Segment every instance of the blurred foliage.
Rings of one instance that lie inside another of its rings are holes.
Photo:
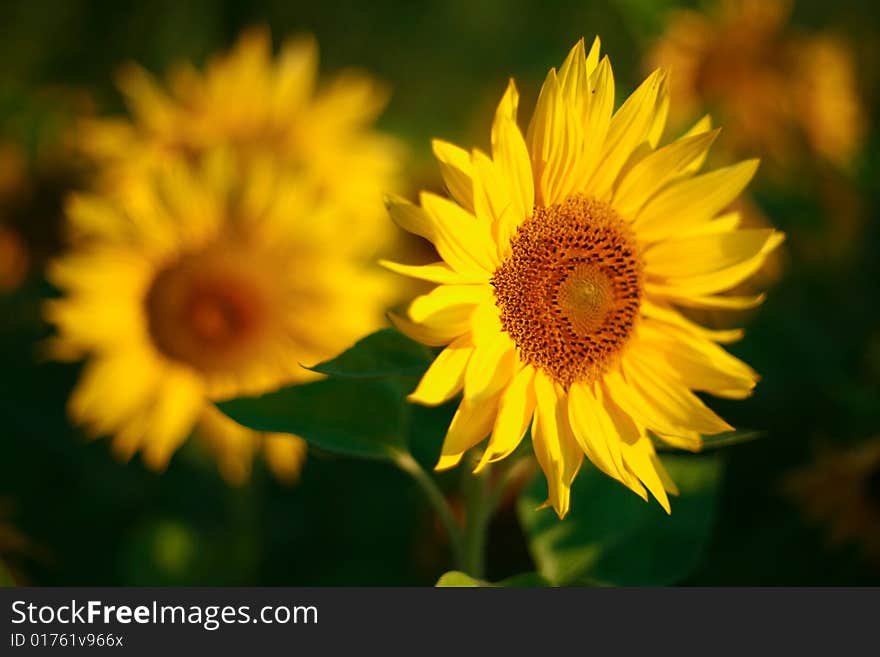
[[[603,557],[551,566],[557,581],[662,583],[686,576],[687,584],[880,584],[880,570],[860,557],[856,546],[831,544],[822,525],[808,522],[782,489],[787,472],[810,465],[816,444],[855,445],[880,430],[880,307],[874,302],[880,274],[880,140],[878,136],[880,21],[874,2],[846,0],[833,4],[807,0],[794,6],[792,22],[797,29],[829,31],[844,37],[855,51],[860,89],[870,128],[858,156],[845,173],[807,164],[808,171],[783,181],[759,174],[753,199],[762,214],[790,235],[780,275],[763,308],[739,318],[748,335],[731,350],[763,374],[755,396],[744,402],[713,401],[713,406],[733,424],[762,431],[765,437],[717,452],[726,469],[716,499],[684,491],[670,518],[599,477],[582,476],[572,497],[578,515],[554,526],[556,532],[595,532],[603,513],[627,519],[626,526],[611,523],[629,537],[665,530],[655,557],[674,547],[675,558],[661,569],[627,572],[620,563],[647,568],[648,557],[618,555],[613,544],[594,542]],[[356,460],[314,448],[298,486],[280,486],[260,465],[248,485],[229,488],[202,453],[186,447],[162,474],[148,472],[137,459],[121,465],[102,442],[89,443],[65,418],[65,404],[79,368],[43,361],[39,344],[48,334],[39,314],[40,301],[52,295],[36,268],[22,287],[0,297],[0,497],[13,501],[12,524],[38,548],[0,556],[19,581],[43,585],[197,584],[230,585],[433,585],[450,566],[444,535],[410,479],[382,460]],[[673,3],[633,0],[534,2],[441,0],[409,4],[380,0],[371,4],[207,1],[122,4],[101,0],[10,0],[0,5],[0,137],[20,143],[34,167],[57,137],[66,113],[121,110],[112,80],[121,63],[132,59],[159,73],[181,56],[203,61],[252,23],[268,23],[276,37],[301,31],[317,34],[326,71],[359,65],[389,82],[394,92],[382,126],[408,140],[411,188],[439,188],[439,177],[429,158],[431,136],[485,147],[494,104],[511,74],[517,79],[525,108],[531,105],[548,66],[558,64],[575,39],[599,33],[613,60],[620,94],[642,76],[641,56],[662,30]],[[425,466],[435,458],[451,408],[412,409],[405,425],[387,425],[383,414],[397,408],[414,371],[394,382],[345,380],[345,370],[387,372],[418,352],[390,353],[388,361],[326,363],[334,378],[274,399],[293,422],[295,408],[323,409],[327,427],[338,427],[324,447],[344,434],[354,413],[377,433],[398,426],[393,441],[405,440]],[[499,582],[558,558],[550,513],[517,518],[514,505],[505,506],[491,526],[488,581]],[[35,200],[50,211],[29,214],[35,234],[42,235],[76,178],[65,174],[39,177]],[[715,461],[675,456],[696,466],[707,484],[715,479]],[[344,389],[346,404],[329,405],[323,396],[334,385]],[[541,490],[527,488],[521,505],[541,502]],[[710,521],[689,515],[705,505],[715,506]],[[73,94],[72,108],[46,90]],[[438,477],[448,490],[459,472]]]
[[[672,499],[673,513],[668,516],[656,503],[647,504],[589,464],[585,466],[572,488],[574,504],[570,515],[560,522],[548,514],[534,511],[547,498],[546,485],[538,478],[519,500],[519,514],[530,543],[531,551],[541,573],[555,584],[634,585],[657,586],[679,582],[693,570],[699,562],[713,523],[721,469],[717,457],[667,456],[662,461],[679,488],[681,495]]]

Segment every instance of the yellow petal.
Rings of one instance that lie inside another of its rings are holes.
[[[432,142],[433,152],[439,163],[441,174],[447,189],[452,197],[463,207],[470,212],[474,212],[472,169],[470,154],[463,149],[450,143],[435,138]]]
[[[663,467],[657,458],[653,445],[647,436],[643,436],[633,444],[625,444],[623,448],[624,458],[629,468],[644,484],[668,514],[672,512],[666,492],[666,488],[663,483],[663,478],[672,482],[666,472],[662,478],[657,467]]]
[[[416,323],[390,312],[387,316],[391,322],[400,332],[414,340],[429,346],[445,346],[469,330],[469,326],[466,320],[458,324],[450,324],[435,326],[430,326]]]
[[[598,64],[589,79],[589,87],[590,99],[584,108],[585,114],[582,120],[583,130],[582,179],[576,189],[583,191],[599,163],[603,153],[603,146],[611,120],[615,99],[615,87],[612,69],[607,55]],[[598,43],[597,39],[594,49]]]
[[[466,398],[474,402],[480,401],[492,396],[509,383],[514,374],[515,356],[513,343],[505,333],[500,333],[492,340],[481,344],[476,347],[465,372],[464,385],[464,394]]]
[[[493,296],[488,296],[487,299],[476,308],[470,318],[470,328],[474,344],[479,345],[493,341],[503,332],[501,326],[499,312],[497,306],[495,305]]]
[[[98,435],[114,432],[149,403],[158,388],[162,385],[160,364],[147,347],[115,350],[105,355],[96,356],[84,366],[80,379],[71,395],[68,405],[71,414],[76,421],[87,425],[91,431]],[[138,376],[132,377],[131,372],[137,372]]]
[[[676,380],[658,373],[653,365],[628,353],[622,360],[623,371],[627,384],[640,393],[640,397],[644,402],[644,406],[641,410],[646,420],[660,414],[668,420],[669,433],[674,434],[681,430],[698,432],[704,434],[715,434],[734,430],[731,426],[719,417],[688,389]]]
[[[703,337],[718,343],[727,344],[736,342],[742,338],[744,334],[743,329],[712,330],[701,326],[685,317],[680,313],[664,303],[659,303],[649,297],[642,300],[641,311],[643,316],[652,318],[674,326],[679,327],[692,334]]]
[[[612,187],[618,175],[637,147],[653,138],[658,116],[668,96],[668,74],[659,68],[645,80],[612,117],[604,143],[598,166],[587,188],[589,193],[600,199],[610,198]]]
[[[486,285],[439,285],[429,293],[416,297],[411,303],[408,311],[409,317],[412,321],[434,326],[451,325],[457,326],[462,323],[468,321],[476,306],[484,302],[490,292]]]
[[[690,429],[666,414],[662,408],[657,405],[654,399],[648,398],[638,385],[631,384],[624,380],[620,373],[615,371],[607,373],[603,382],[608,395],[614,402],[618,406],[635,420],[639,424],[646,427],[652,431],[666,433],[672,435],[687,433]]]
[[[536,459],[544,472],[548,483],[548,501],[560,518],[564,518],[570,507],[570,488],[583,460],[583,453],[571,432],[567,415],[564,399],[554,383],[539,370],[535,376],[536,407],[532,427],[532,441]]]
[[[551,69],[543,85],[528,131],[526,140],[529,145],[535,182],[535,203],[539,205],[549,205],[564,199],[574,187],[581,173],[578,162],[583,150],[583,130],[580,117],[574,115],[574,109],[564,102],[555,69]]]
[[[477,220],[490,227],[495,238],[495,249],[499,261],[509,254],[509,243],[510,237],[525,217],[521,212],[521,207],[514,199],[516,195],[511,185],[512,181],[508,179],[499,164],[495,163],[484,153],[474,149],[472,156],[474,179],[474,198]]]
[[[515,374],[513,380],[502,394],[497,415],[488,445],[475,471],[479,472],[489,463],[503,459],[515,450],[524,436],[532,419],[536,402],[533,383],[534,369],[530,366],[525,366]]]
[[[601,389],[594,389],[593,386],[582,383],[573,383],[568,392],[568,416],[574,437],[589,459],[601,470],[611,477],[625,483],[627,478],[620,447],[621,440],[605,410],[601,398]]]
[[[705,158],[719,131],[715,130],[683,138],[649,154],[627,171],[614,193],[613,202],[615,209],[625,217],[634,217],[645,202],[670,181],[679,176],[683,175],[694,162]]]
[[[666,299],[676,304],[687,307],[711,309],[743,310],[756,307],[762,303],[767,296],[763,293],[751,296],[689,295],[685,289],[669,288],[648,282],[644,288],[649,294]]]
[[[711,220],[737,197],[754,176],[759,160],[748,160],[672,184],[647,203],[635,219],[634,226],[640,239],[648,241],[672,236],[681,231],[697,227]]]
[[[420,196],[421,206],[431,218],[432,241],[443,259],[457,269],[477,269],[487,272],[493,272],[498,262],[496,252],[496,247],[491,237],[489,226],[476,220],[474,216],[455,203],[434,194],[423,192]]]
[[[189,435],[205,405],[204,384],[195,373],[183,368],[174,367],[169,369],[164,378],[161,393],[157,398],[151,414],[152,418],[148,437],[143,447],[144,462],[152,469],[163,469],[174,452]]]
[[[777,248],[784,240],[784,234],[775,232],[767,241],[759,253],[746,260],[720,270],[697,275],[677,278],[667,278],[661,286],[668,294],[677,295],[698,296],[717,293],[731,289],[753,275],[763,267],[767,259],[767,255]]]
[[[456,271],[443,262],[438,262],[425,265],[408,265],[379,259],[380,266],[399,274],[425,281],[444,284],[465,284],[481,282],[479,277],[469,278],[461,273]]]
[[[670,373],[691,389],[706,391],[721,397],[742,398],[749,396],[759,378],[756,372],[748,365],[727,352],[712,341],[677,327],[653,321],[644,321],[639,328],[638,343],[635,348],[645,348],[662,357],[670,366]]]
[[[491,431],[494,423],[500,398],[500,394],[495,397],[475,403],[471,403],[466,400],[462,400],[451,422],[443,443],[441,454],[435,469],[440,470],[455,466],[460,460],[464,453],[487,437]]]
[[[691,127],[683,136],[684,138],[708,132],[712,130],[712,121],[711,116],[707,114]],[[697,172],[703,165],[708,154],[708,149],[702,156],[694,159],[689,165],[684,168],[683,173],[693,174]]]
[[[570,51],[559,70],[558,77],[564,99],[568,103],[574,105],[581,105],[588,96],[588,75],[586,65],[586,56],[584,39],[580,38]]]
[[[473,345],[466,335],[455,340],[439,354],[423,376],[415,391],[408,396],[409,401],[431,406],[440,405],[455,396],[463,388],[465,371],[474,351]]]
[[[386,197],[386,205],[390,215],[397,225],[407,231],[425,238],[433,243],[441,257],[453,268],[469,277],[481,276],[487,280],[493,268],[491,263],[495,250],[488,228],[478,223],[474,217],[455,204],[430,194],[422,194],[423,209],[401,198],[392,196]]]
[[[646,249],[644,255],[647,276],[660,277],[689,277],[718,271],[741,263],[766,252],[764,248],[770,245],[771,250],[781,242],[781,235],[772,229],[746,229],[682,239],[671,239],[656,243]]]
[[[677,232],[675,236],[679,238],[692,237],[702,235],[732,231],[738,228],[742,222],[742,217],[738,212],[732,211],[719,216],[712,220],[683,229]]]
[[[305,440],[298,436],[280,433],[265,433],[263,439],[263,448],[265,461],[273,475],[282,483],[291,484],[296,482],[299,478],[308,453],[308,446]]]
[[[493,159],[497,169],[508,184],[508,202],[513,206],[508,210],[496,215],[497,226],[496,237],[500,245],[506,245],[520,223],[531,214],[534,203],[534,186],[530,159],[525,140],[516,122],[516,112],[518,97],[513,80],[511,80],[507,91],[498,108],[492,130],[492,145]]]
[[[591,46],[591,48],[586,58],[585,67],[587,76],[591,76],[596,69],[599,63],[600,52],[601,48],[601,42],[599,36],[596,36]]]

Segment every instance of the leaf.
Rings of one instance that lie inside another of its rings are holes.
[[[421,376],[434,358],[432,351],[427,347],[408,338],[394,329],[388,328],[378,331],[358,341],[355,345],[336,357],[307,369],[333,376],[351,378],[378,378],[396,376]]]
[[[459,571],[449,571],[441,576],[437,582],[435,587],[477,587],[488,586],[485,582],[475,579],[464,573]]]
[[[712,450],[753,441],[766,437],[767,432],[763,431],[743,429],[711,435],[702,435],[702,443],[701,452]],[[683,452],[679,448],[672,446],[660,439],[654,438],[654,445],[657,451],[670,452]]]
[[[714,518],[721,468],[717,457],[701,456],[663,455],[662,460],[682,494],[672,498],[672,515],[667,515],[655,501],[647,503],[617,482],[590,466],[585,467],[572,485],[570,514],[561,522],[550,510],[537,508],[546,500],[546,483],[543,477],[537,478],[521,495],[518,505],[518,513],[529,543],[529,548],[541,574],[555,585],[582,584],[660,586],[680,581],[696,567],[708,540]]]
[[[242,398],[217,404],[220,410],[241,424],[259,431],[290,433],[300,436],[312,445],[331,452],[357,457],[387,459],[396,452],[407,451],[406,427],[407,413],[404,396],[410,385],[404,386],[398,382],[381,380],[367,381],[341,378],[325,380],[286,388],[254,398]]]
[[[735,431],[707,436],[703,436],[703,448],[706,450],[730,446],[760,439],[766,437],[767,431],[745,430],[741,429]]]
[[[494,586],[513,588],[525,588],[548,587],[553,585],[547,579],[540,574],[535,572],[531,572],[516,575],[505,579]]]
[[[550,586],[550,583],[538,573],[526,573],[510,577],[497,583],[490,583],[482,580],[476,579],[460,571],[450,571],[441,576],[435,587],[543,587]]]

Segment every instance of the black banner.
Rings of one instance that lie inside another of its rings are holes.
[[[223,655],[255,650],[257,654],[418,654],[425,651],[455,655],[486,651],[536,655],[587,654],[600,649],[617,653],[708,654],[738,650],[756,651],[805,649],[843,654],[876,646],[876,622],[880,589],[523,589],[181,588],[0,588],[2,627],[0,654],[152,654],[159,649],[173,655],[198,650]]]

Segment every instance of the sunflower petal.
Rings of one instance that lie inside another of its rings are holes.
[[[474,213],[473,184],[473,173],[470,155],[466,150],[447,142],[435,138],[432,142],[432,149],[435,156],[438,161],[441,174],[447,189],[452,197],[464,208],[470,212]]]
[[[658,113],[668,98],[668,75],[664,70],[658,69],[648,77],[617,111],[612,118],[605,138],[599,165],[588,186],[589,193],[602,200],[609,197],[615,180],[634,151],[643,143],[651,141],[657,124]]]
[[[583,453],[571,432],[563,397],[557,389],[555,384],[538,370],[535,376],[536,408],[532,425],[532,441],[536,459],[544,472],[548,483],[548,501],[560,518],[564,518],[570,506],[570,488],[583,460]]]
[[[626,217],[633,217],[647,200],[671,180],[686,173],[695,161],[704,159],[708,151],[718,134],[719,130],[713,130],[678,140],[649,154],[627,171],[614,193],[613,202],[616,210]]]
[[[498,412],[488,445],[475,471],[479,472],[488,464],[505,458],[517,448],[531,423],[536,403],[533,381],[535,372],[531,366],[526,366],[516,373],[501,398]]]
[[[444,439],[440,457],[435,467],[438,471],[456,466],[464,453],[487,437],[491,431],[496,417],[500,395],[493,398],[475,403],[471,403],[466,399],[461,402],[451,422]]]
[[[758,166],[758,160],[749,160],[674,183],[647,203],[635,219],[634,226],[641,239],[647,241],[664,238],[701,225],[710,220],[732,203],[754,176]]]
[[[510,382],[514,373],[515,360],[514,345],[505,333],[498,333],[494,339],[483,343],[476,347],[465,372],[464,385],[465,397],[474,403],[493,395]]]
[[[644,254],[646,272],[648,276],[668,278],[673,277],[688,277],[715,272],[742,263],[767,252],[782,242],[782,235],[771,229],[744,229],[729,232],[658,242],[647,248]]]
[[[440,405],[453,397],[463,389],[466,368],[475,350],[466,335],[455,340],[439,354],[423,376],[415,390],[408,396],[408,400],[412,402],[430,406]]]

